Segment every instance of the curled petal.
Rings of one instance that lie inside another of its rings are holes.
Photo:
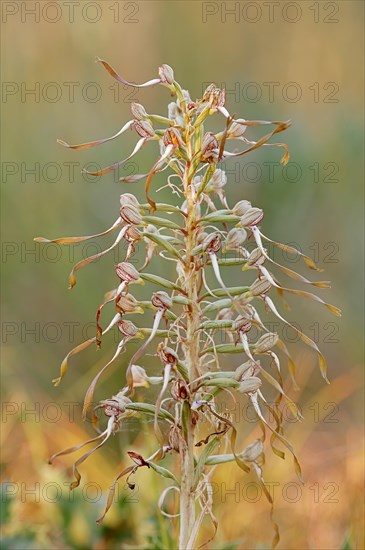
[[[62,379],[65,375],[67,373],[68,363],[69,358],[74,355],[85,349],[94,342],[96,341],[96,337],[87,340],[74,348],[68,353],[64,359],[61,364],[60,370],[60,374],[59,378],[53,380],[54,386],[58,386]],[[109,326],[105,329],[104,334],[108,332],[121,318],[121,316],[118,312],[114,317]]]
[[[324,357],[315,342],[290,323],[279,314],[274,304],[271,299],[267,295],[263,299],[273,313],[282,321],[289,326],[297,333],[301,340],[314,350],[316,351],[319,357],[319,361],[321,373],[324,379],[329,383],[326,373],[327,373],[327,364]]]
[[[133,87],[140,88],[151,86],[153,86],[161,83],[161,79],[153,79],[142,84],[139,84],[131,83],[127,81],[122,77],[112,68],[110,64],[103,60],[98,57],[96,57],[96,62],[100,62],[111,75],[112,76],[117,80],[123,84]]]
[[[92,405],[95,388],[98,381],[101,376],[114,361],[118,357],[122,350],[125,342],[123,339],[118,345],[115,353],[111,360],[102,368],[94,378],[89,387],[86,393],[84,400],[82,416],[85,421],[87,413]]]
[[[121,161],[115,163],[107,167],[100,170],[94,172],[90,172],[86,170],[83,171],[83,172],[95,177],[102,176],[116,169],[124,164],[129,160],[140,150],[143,145],[148,139],[149,138],[141,138],[137,143],[131,154],[128,157]]]
[[[302,474],[300,465],[292,446],[286,438],[281,434],[277,431],[274,431],[270,425],[265,419],[260,409],[258,402],[257,393],[254,393],[249,396],[252,404],[256,413],[258,417],[265,426],[269,428],[269,429],[274,435],[291,453],[293,457],[295,470],[298,477],[302,483]],[[284,458],[284,454],[282,452],[281,456]]]
[[[163,163],[172,153],[176,147],[174,144],[168,144],[164,152],[149,172],[145,187],[145,189],[147,200],[151,207],[153,213],[156,209],[156,204],[149,196],[149,190],[153,177],[157,172],[161,170]]]
[[[71,145],[64,141],[59,139],[56,141],[61,145],[73,149],[77,150],[82,149],[88,149],[104,143],[112,140],[118,137],[127,130],[131,128],[131,127],[134,122],[135,121],[131,120],[124,125],[116,134],[110,137],[90,142],[77,145]]]
[[[37,237],[33,239],[36,242],[44,243],[67,244],[71,244],[85,241],[93,238],[97,238],[105,235],[113,231],[122,224],[121,218],[118,218],[110,228],[101,233],[90,236],[74,237],[70,237],[51,239],[52,240],[42,237]]]
[[[136,364],[138,360],[142,355],[149,344],[155,336],[161,320],[165,310],[161,308],[157,311],[151,333],[147,340],[145,342],[136,352],[133,356],[130,361],[127,369],[126,374],[128,385],[131,390],[133,389],[133,378],[131,370],[133,364]]]
[[[232,153],[224,150],[224,158],[229,158],[243,155],[260,147],[268,142],[272,136],[289,128],[291,124],[291,121],[284,122],[278,123],[276,127],[273,131],[266,135],[256,142],[250,142],[254,144],[247,149],[243,151],[236,153]]]
[[[321,298],[314,294],[306,291],[291,289],[283,287],[277,284],[269,272],[263,265],[259,267],[260,270],[270,282],[274,286],[280,290],[289,293],[307,298],[320,303],[328,309],[337,316],[341,316],[341,310],[337,307],[333,305],[323,301]]]
[[[323,272],[323,269],[317,267],[313,260],[309,257],[304,254],[297,249],[291,246],[280,243],[272,240],[267,237],[260,231],[260,235],[268,242],[269,242],[278,248],[292,254],[296,254],[303,258],[304,261],[309,268],[319,272]]]
[[[105,250],[82,260],[75,265],[71,271],[69,277],[69,289],[72,289],[76,285],[76,281],[75,272],[89,264],[97,260],[102,256],[106,254],[115,248],[121,240],[126,232],[129,226],[125,226],[119,233],[117,238],[111,246]]]
[[[263,246],[260,232],[256,226],[252,226],[251,229],[254,237],[258,246],[262,253],[268,261],[279,268],[287,275],[293,279],[320,288],[330,288],[330,281],[310,281],[306,278],[298,273],[276,262],[270,258]]]
[[[81,475],[78,470],[78,466],[79,466],[92,454],[103,445],[109,438],[112,433],[115,417],[111,416],[108,422],[107,429],[103,432],[102,436],[106,435],[103,440],[95,447],[86,453],[75,462],[73,466],[73,472],[76,480],[71,483],[70,488],[72,490],[78,487],[81,479]]]

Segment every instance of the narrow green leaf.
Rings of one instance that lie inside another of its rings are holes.
[[[148,238],[168,252],[182,261],[182,257],[176,248],[164,237],[156,234],[144,233],[144,237]]]
[[[140,277],[145,281],[167,288],[171,290],[176,290],[182,293],[183,295],[183,290],[177,285],[166,279],[156,275],[147,273],[140,273]]]
[[[193,484],[194,489],[197,487],[207,459],[210,455],[219,442],[219,437],[215,436],[208,442],[201,454],[198,460],[195,470],[194,485]]]
[[[166,478],[171,479],[178,483],[178,481],[174,474],[167,469],[152,462],[147,461],[150,467],[157,473],[161,476]]]
[[[235,344],[220,344],[215,346],[215,348],[211,347],[208,348],[204,350],[204,354],[210,353],[214,352],[214,350],[218,353],[222,353],[222,354],[226,353],[230,354],[239,353],[243,353],[244,351],[243,345],[240,343]]]
[[[125,405],[125,409],[152,415],[154,416],[156,409],[155,405],[150,404],[146,403],[141,403],[137,402],[135,403],[129,403]],[[174,423],[174,418],[169,412],[162,408],[160,408],[158,415],[161,419],[168,420]]]
[[[208,320],[210,321],[205,321],[200,325],[200,329],[208,330],[211,329],[228,329],[232,328],[233,324],[233,320]]]
[[[158,227],[162,227],[171,229],[181,231],[182,228],[179,225],[172,221],[164,218],[160,218],[155,216],[143,216],[143,221],[147,223],[148,224],[152,224]]]

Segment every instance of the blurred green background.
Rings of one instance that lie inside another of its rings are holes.
[[[243,198],[264,209],[263,232],[276,241],[296,243],[325,270],[325,278],[332,280],[332,289],[320,295],[343,309],[343,317],[335,318],[317,305],[294,299],[288,319],[299,322],[307,334],[315,339],[329,362],[330,387],[321,379],[313,354],[299,344],[291,347],[298,366],[299,393],[291,392],[306,416],[302,423],[288,424],[287,434],[296,447],[304,469],[305,485],[299,490],[289,460],[284,463],[269,454],[267,481],[278,482],[275,517],[282,529],[281,549],[363,548],[363,363],[363,90],[363,2],[353,1],[327,2],[242,2],[156,1],[121,2],[105,0],[101,2],[2,2],[2,277],[3,305],[2,328],[2,414],[3,548],[96,548],[171,548],[171,520],[162,521],[155,503],[164,485],[149,472],[140,474],[135,499],[126,494],[112,509],[103,527],[96,528],[94,521],[103,507],[107,488],[126,462],[125,451],[131,448],[145,455],[153,449],[148,425],[134,423],[83,465],[84,483],[98,483],[104,496],[81,491],[70,501],[67,485],[72,459],[61,459],[53,469],[46,464],[49,454],[85,439],[93,430],[81,422],[79,405],[71,418],[69,403],[79,403],[92,377],[111,354],[115,343],[111,337],[96,356],[93,349],[73,359],[67,377],[57,389],[50,382],[57,375],[60,362],[69,349],[93,333],[94,314],[105,292],[114,286],[113,264],[124,257],[125,248],[81,271],[74,291],[67,291],[67,276],[75,261],[98,251],[96,242],[67,249],[32,243],[33,236],[91,235],[109,226],[118,216],[119,194],[132,191],[143,199],[143,182],[124,186],[110,174],[101,179],[89,181],[79,173],[90,162],[105,166],[128,155],[136,139],[132,133],[99,148],[83,151],[66,150],[55,143],[58,137],[75,144],[112,135],[130,118],[130,101],[140,101],[149,112],[166,114],[170,99],[165,88],[129,89],[117,83],[94,61],[95,55],[107,60],[128,80],[139,82],[155,77],[162,62],[173,66],[176,78],[195,100],[210,81],[227,88],[227,109],[243,119],[293,120],[293,127],[279,137],[289,145],[292,160],[286,168],[279,166],[280,151],[265,147],[224,167],[229,171],[227,193],[230,205]],[[266,548],[272,540],[266,500],[219,493],[214,509],[219,522],[218,534],[209,548]],[[120,172],[119,176],[147,171],[158,151],[153,143]],[[229,465],[215,476],[219,487],[240,488],[250,480]],[[130,353],[101,385],[100,398],[110,395],[124,384],[123,368]],[[167,266],[154,262],[155,272],[167,276]],[[212,528],[207,521],[201,543],[209,537]],[[162,174],[153,189],[164,184]],[[286,332],[288,343],[295,335]]]

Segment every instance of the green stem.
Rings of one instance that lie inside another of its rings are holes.
[[[183,265],[185,276],[184,289],[189,302],[187,320],[186,340],[182,344],[184,350],[185,362],[188,372],[188,376],[191,388],[193,387],[192,382],[200,376],[199,361],[199,329],[201,314],[200,305],[198,299],[198,288],[199,268],[196,264],[192,251],[197,244],[197,238],[201,229],[197,224],[195,202],[189,170],[189,162],[187,165],[184,180],[188,214],[185,222],[186,236],[186,259]],[[179,550],[188,550],[188,542],[191,536],[195,522],[195,506],[194,483],[195,470],[194,461],[194,443],[195,429],[194,414],[186,400],[182,408],[182,416],[183,436],[180,446],[181,477],[180,494],[180,525]],[[193,548],[194,541],[190,541],[190,550]]]

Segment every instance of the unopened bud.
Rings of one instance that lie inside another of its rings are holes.
[[[175,123],[179,126],[184,126],[184,118],[182,109],[175,102],[171,102],[168,106],[168,118],[171,120],[175,121]]]
[[[168,364],[175,365],[178,361],[178,357],[174,350],[166,346],[161,342],[158,346],[157,350],[157,354],[160,359],[164,364]]]
[[[251,207],[253,208],[249,208],[241,218],[240,223],[243,227],[251,226],[256,225],[261,221],[264,215],[263,210],[259,208]]]
[[[120,209],[120,215],[123,220],[127,223],[133,225],[141,225],[143,222],[142,217],[139,211],[135,206],[129,205],[123,205]]]
[[[265,262],[266,258],[261,249],[259,248],[255,248],[249,255],[245,263],[249,266],[257,266],[261,265]]]
[[[238,316],[234,322],[233,327],[237,332],[247,333],[251,328],[252,326],[251,320],[243,316]]]
[[[202,244],[202,248],[205,252],[210,253],[216,253],[220,250],[221,246],[221,238],[219,234],[217,233],[213,233],[206,236]]]
[[[222,90],[215,86],[215,84],[210,84],[206,89],[203,95],[203,101],[209,102],[211,108],[215,110],[218,107],[224,106],[225,102],[225,90]]]
[[[118,416],[126,411],[125,406],[132,402],[129,398],[125,396],[124,389],[110,399],[100,401],[100,405],[104,410],[106,416],[114,416],[118,417]]]
[[[248,127],[244,125],[245,120],[243,119],[236,119],[230,126],[228,132],[228,137],[233,138],[238,138],[242,136],[246,131]]]
[[[177,426],[173,425],[170,429],[168,437],[168,440],[170,448],[176,452],[179,452],[180,448],[180,441],[182,440],[181,431]]]
[[[148,115],[143,105],[133,102],[131,104],[131,111],[133,115],[134,118],[138,121],[144,120],[144,119],[148,118]]]
[[[171,394],[174,399],[178,401],[179,400],[184,400],[188,399],[189,394],[188,389],[184,381],[180,379],[179,379],[172,381],[171,388]]]
[[[267,333],[263,335],[262,335],[256,343],[254,347],[254,353],[264,353],[268,351],[274,347],[278,341],[278,335],[275,333]]]
[[[253,462],[257,461],[260,457],[262,454],[263,456],[264,448],[263,443],[261,439],[258,439],[246,447],[240,456],[243,460],[249,462]]]
[[[207,191],[218,191],[222,189],[223,189],[227,182],[227,178],[226,174],[223,170],[219,169],[216,169],[213,174],[206,188]]]
[[[127,205],[132,206],[139,207],[139,203],[137,199],[133,194],[129,193],[125,193],[120,195],[120,205],[123,206]]]
[[[124,237],[128,242],[133,243],[142,240],[142,233],[135,226],[131,226],[130,228],[129,226],[124,236]]]
[[[118,329],[121,334],[126,337],[132,337],[136,336],[138,332],[138,328],[130,321],[124,320],[122,320],[118,322]]]
[[[120,295],[120,296],[116,303],[117,308],[119,309],[122,314],[131,313],[135,312],[135,311],[138,307],[138,303],[136,299],[130,294],[126,294],[124,295]]]
[[[258,390],[262,383],[262,381],[257,377],[252,376],[247,378],[241,382],[238,391],[242,393],[248,393],[253,392]]]
[[[171,297],[165,292],[163,291],[159,291],[155,293],[154,293],[151,300],[152,305],[160,309],[170,309],[172,305],[172,301]]]
[[[138,365],[133,364],[131,367],[131,374],[133,381],[133,387],[149,387],[148,377],[146,372],[145,369]]]
[[[164,133],[163,138],[163,142],[166,147],[169,145],[173,145],[179,148],[182,144],[182,138],[180,132],[175,128],[167,128]]]
[[[272,285],[271,284],[267,278],[263,277],[260,279],[256,279],[252,284],[250,287],[249,293],[253,296],[260,296],[265,294],[270,290]]]
[[[247,232],[242,228],[233,228],[228,232],[225,243],[224,244],[224,249],[227,250],[236,250],[242,244],[243,244],[247,237]]]
[[[257,373],[258,369],[256,365],[250,360],[238,366],[235,372],[235,379],[239,381],[242,381],[247,378],[252,376]]]
[[[250,201],[246,200],[242,200],[238,202],[237,202],[233,209],[232,210],[233,214],[239,216],[243,216],[252,206]]]
[[[201,157],[202,162],[206,162],[210,163],[215,162],[218,160],[219,145],[216,137],[211,131],[205,134],[202,142],[201,151],[202,152]]]
[[[166,84],[172,85],[174,81],[174,74],[173,70],[169,65],[165,64],[163,64],[159,69],[159,74],[161,81],[162,82]]]
[[[155,137],[155,132],[152,126],[148,120],[135,120],[133,124],[134,128],[139,136],[143,138]]]
[[[127,262],[120,262],[115,268],[115,269],[117,276],[123,281],[128,283],[137,281],[141,278],[138,272],[135,267],[131,264]]]

